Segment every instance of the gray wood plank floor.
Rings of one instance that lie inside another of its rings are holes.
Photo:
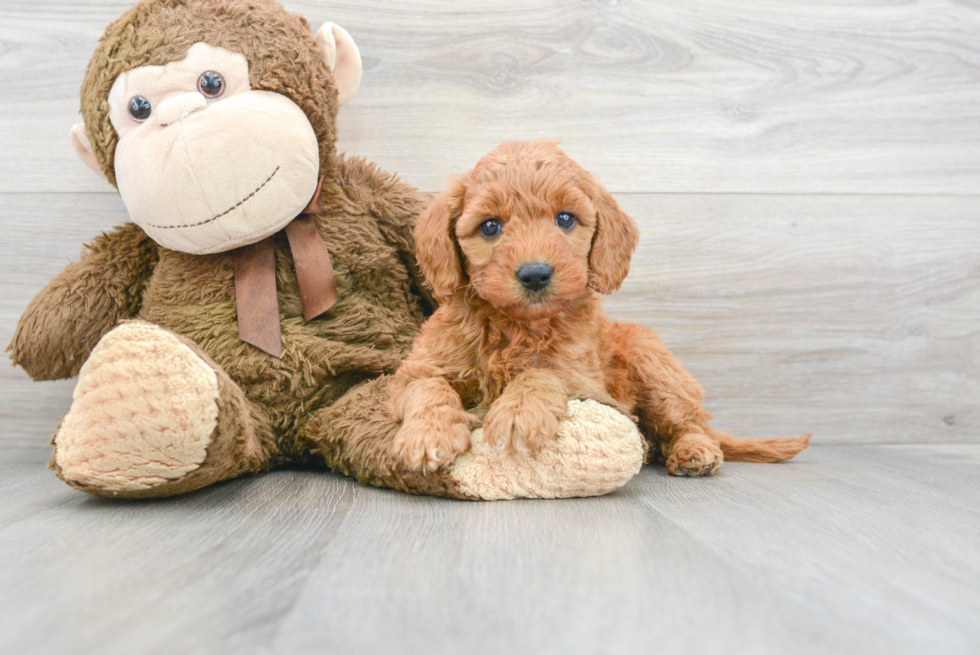
[[[368,488],[330,473],[285,471],[224,484],[180,499],[137,503],[100,500],[76,493],[43,471],[46,448],[0,446],[0,554],[0,653],[166,653],[376,653],[975,653],[980,646],[980,445],[815,446],[793,462],[777,465],[731,464],[711,480],[677,479],[652,466],[614,496],[563,502],[535,501],[460,503]]]
[[[699,0],[684,3],[576,0],[357,0],[286,2],[317,26],[330,19],[350,30],[365,57],[364,83],[339,118],[340,150],[370,159],[426,191],[434,191],[503,139],[552,138],[600,178],[641,225],[643,235],[627,285],[606,303],[612,316],[653,327],[703,383],[717,425],[741,436],[816,433],[811,449],[783,465],[728,464],[714,480],[675,479],[648,467],[622,491],[602,499],[478,504],[418,498],[361,486],[327,471],[284,471],[225,484],[186,497],[150,502],[106,502],[72,491],[45,469],[48,438],[68,408],[74,381],[32,384],[20,370],[0,366],[0,653],[647,653],[977,653],[980,645],[980,4],[963,0],[835,3]],[[0,0],[0,345],[6,344],[25,305],[87,240],[127,218],[118,196],[74,158],[66,134],[77,118],[79,84],[97,38],[132,0]]]

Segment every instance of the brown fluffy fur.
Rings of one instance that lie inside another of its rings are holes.
[[[665,460],[669,472],[676,475],[709,475],[718,472],[723,459],[768,462],[788,459],[807,446],[809,434],[801,439],[738,440],[709,426],[710,414],[702,407],[703,390],[649,329],[639,325],[611,322],[601,308],[599,293],[611,293],[623,283],[639,235],[635,223],[597,181],[550,142],[511,142],[486,155],[468,175],[457,177],[420,219],[415,235],[419,263],[437,298],[444,303],[423,327],[413,350],[392,381],[391,412],[402,425],[392,445],[394,455],[412,469],[437,470],[469,447],[470,427],[483,421],[485,439],[501,448],[531,452],[555,437],[569,397],[591,397],[607,401],[635,414],[646,437]],[[537,293],[524,288],[515,275],[522,263],[547,262],[554,272],[547,287]],[[500,234],[490,239],[480,234],[477,227],[490,217],[504,224]],[[578,222],[565,232],[554,221],[559,211],[571,212]]]
[[[232,254],[192,255],[161,248],[135,224],[126,224],[92,241],[78,262],[70,264],[28,305],[9,347],[12,360],[39,381],[75,376],[98,341],[122,320],[144,320],[174,332],[217,371],[221,389],[219,424],[200,470],[182,479],[123,496],[162,496],[189,491],[226,478],[288,464],[326,464],[367,482],[418,492],[457,496],[453,482],[399,470],[385,454],[395,426],[385,413],[384,422],[375,417],[385,398],[378,398],[378,376],[395,371],[434,302],[424,288],[415,257],[412,230],[428,198],[363,160],[343,158],[335,153],[336,89],[305,19],[289,13],[272,0],[147,0],[137,5],[109,27],[90,63],[82,90],[82,111],[93,148],[108,178],[114,182],[113,155],[117,137],[107,115],[107,95],[116,76],[127,69],[182,59],[189,46],[200,40],[244,54],[249,62],[252,87],[284,94],[306,111],[320,141],[323,211],[315,221],[331,255],[340,298],[333,308],[309,323],[304,320],[292,258],[284,233],[275,235],[277,283],[284,351],[279,360],[239,340]]]

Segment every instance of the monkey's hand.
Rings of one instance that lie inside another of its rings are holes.
[[[108,233],[103,234],[88,245],[79,262],[71,264],[51,281],[31,302],[19,321],[12,341],[7,348],[13,363],[23,367],[34,380],[52,380],[75,376],[99,339],[122,319],[135,317],[139,310],[143,289],[158,259],[157,246],[137,225],[128,223]]]

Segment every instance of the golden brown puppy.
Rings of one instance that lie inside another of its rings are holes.
[[[800,439],[737,439],[710,427],[701,387],[650,330],[640,325],[611,322],[603,312],[600,295],[616,291],[625,279],[638,237],[637,226],[602,186],[551,142],[507,142],[481,159],[470,173],[453,178],[449,186],[421,216],[415,234],[418,262],[441,306],[424,326],[409,357],[401,366],[391,384],[391,410],[402,425],[393,443],[394,455],[411,467],[435,470],[469,448],[471,429],[483,422],[485,439],[491,444],[521,452],[532,451],[555,437],[569,398],[591,397],[614,404],[636,416],[653,453],[661,453],[671,474],[697,476],[717,473],[725,457],[731,460],[773,462],[790,458],[808,446],[809,434]]]

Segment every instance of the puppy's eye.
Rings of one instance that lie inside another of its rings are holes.
[[[576,225],[576,217],[571,213],[562,211],[556,215],[555,220],[556,225],[563,230],[570,230]]]
[[[500,222],[496,219],[488,219],[479,226],[479,231],[485,238],[492,238],[496,236],[500,233],[502,227]]]
[[[152,112],[152,107],[150,102],[145,96],[137,95],[130,99],[128,107],[129,112],[132,118],[135,122],[142,123],[148,119]]]
[[[205,71],[199,78],[197,85],[199,92],[207,98],[212,99],[219,97],[223,94],[225,87],[224,81],[221,75],[214,71]]]

